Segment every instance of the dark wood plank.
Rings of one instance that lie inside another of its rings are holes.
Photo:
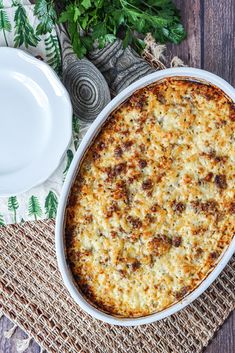
[[[235,349],[235,312],[233,312],[228,319],[223,325],[222,327],[217,333],[208,346],[204,352],[205,353],[234,353]]]
[[[24,339],[28,337],[26,333],[25,333],[19,328],[16,329],[15,332],[11,338],[12,339],[8,339],[4,337],[4,332],[10,329],[13,325],[10,320],[9,320],[5,317],[3,317],[0,321],[0,353],[17,353],[16,348],[16,340],[19,339]],[[28,348],[24,353],[38,353],[40,352],[40,348],[38,344],[33,340],[30,344]]]
[[[179,0],[174,0],[174,2],[181,12],[182,20],[187,32],[187,39],[183,41],[180,45],[168,45],[167,47],[172,53],[172,55],[177,55],[189,66],[201,68],[201,28],[200,13],[201,7],[200,0],[189,0],[185,1]]]
[[[235,48],[235,14],[235,0],[220,1],[216,0],[200,1],[188,1],[174,0],[175,3],[181,11],[183,22],[188,33],[187,39],[178,46],[173,45],[169,46],[173,55],[177,55],[184,60],[185,64],[195,67],[200,67],[215,73],[222,77],[235,86],[235,64],[234,60]],[[235,353],[235,313],[233,313],[218,332],[204,352],[206,353]]]
[[[203,5],[202,11],[204,19],[204,24],[203,28],[204,34],[204,38],[203,42],[204,48],[204,54],[202,64],[202,68],[217,74],[225,79],[234,85],[235,85],[235,62],[234,58],[235,52],[235,1],[233,0],[220,1],[216,0],[210,0],[208,1],[202,1]]]

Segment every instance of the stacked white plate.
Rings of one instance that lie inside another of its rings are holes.
[[[18,49],[6,48],[0,48],[0,196],[6,196],[18,194],[31,188],[45,181],[57,168],[70,142],[72,133],[72,109],[69,96],[66,90],[53,70],[46,64]]]

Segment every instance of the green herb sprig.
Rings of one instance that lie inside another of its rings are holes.
[[[66,23],[73,47],[79,58],[81,58],[89,52],[95,45],[102,49],[108,43],[112,42],[118,37],[123,39],[123,46],[132,45],[139,53],[145,46],[143,36],[150,32],[157,41],[161,43],[172,42],[178,44],[187,36],[183,26],[180,21],[179,12],[171,0],[80,0],[63,0],[58,13],[58,18],[56,18],[53,0],[36,0],[35,13],[38,17],[40,22],[37,28],[37,34],[44,33],[50,31],[55,21],[62,23]]]

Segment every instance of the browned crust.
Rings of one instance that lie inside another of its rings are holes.
[[[207,271],[198,268],[197,273],[187,284],[183,283],[180,289],[168,293],[171,300],[157,311],[161,311],[178,301],[199,285],[214,268],[220,255],[227,247],[234,235],[235,227],[233,215],[234,214],[235,196],[231,189],[231,177],[234,185],[234,168],[232,174],[228,155],[218,154],[208,146],[209,151],[203,152],[199,157],[208,161],[211,170],[204,167],[195,185],[195,176],[185,174],[182,183],[196,194],[191,202],[186,196],[183,201],[171,200],[169,210],[165,211],[163,206],[154,200],[154,189],[164,184],[166,176],[172,172],[173,154],[165,152],[156,164],[157,171],[150,176],[143,178],[143,172],[151,163],[146,153],[148,149],[148,139],[146,144],[139,145],[139,149],[135,148],[136,141],[132,137],[129,127],[124,124],[122,120],[123,110],[127,113],[134,111],[139,112],[138,125],[134,134],[141,134],[146,124],[152,124],[153,117],[149,111],[149,97],[154,94],[159,104],[164,110],[169,105],[168,88],[172,86],[172,95],[179,99],[178,95],[185,97],[190,92],[189,99],[199,105],[198,99],[210,106],[214,104],[217,109],[224,109],[225,114],[219,114],[213,117],[215,131],[222,129],[228,133],[229,129],[234,129],[234,103],[218,87],[200,82],[182,79],[169,78],[143,88],[137,91],[113,112],[88,150],[84,158],[78,175],[71,191],[67,210],[66,231],[65,235],[68,259],[76,283],[86,298],[94,305],[104,311],[117,316],[136,317],[152,314],[154,310],[148,308],[142,309],[125,308],[125,312],[119,310],[111,299],[97,297],[94,291],[93,283],[88,281],[79,271],[78,263],[91,256],[90,252],[83,252],[74,250],[77,245],[77,211],[81,207],[80,200],[91,192],[86,182],[86,166],[95,166],[97,171],[102,171],[106,176],[105,182],[111,190],[112,202],[104,213],[104,217],[111,219],[115,216],[121,217],[124,211],[128,213],[131,208],[133,196],[130,191],[129,184],[137,183],[148,199],[153,198],[152,206],[145,214],[145,218],[127,216],[126,221],[130,230],[123,241],[134,242],[139,241],[147,229],[156,222],[156,214],[164,218],[170,211],[178,223],[189,208],[197,216],[207,218],[207,226],[203,225],[192,227],[191,232],[192,236],[196,237],[189,258],[184,259],[183,271],[187,277],[196,268],[194,263],[202,256],[205,251],[201,245],[203,239],[208,233],[208,224],[213,227],[213,231],[219,233],[219,237],[213,245],[213,249],[209,247],[203,265]],[[163,234],[155,232],[150,238],[148,249],[151,255],[146,266],[153,267],[154,258],[163,257],[175,248],[180,249],[184,243],[184,236],[180,234]],[[121,279],[130,276],[130,271],[137,274],[143,265],[139,259],[122,258],[120,263],[125,264],[125,268],[119,270]],[[209,187],[219,194],[219,199],[200,200],[200,192],[205,187]],[[114,166],[101,167],[105,152],[109,152],[109,145],[113,145],[113,152]],[[183,131],[191,128],[197,118],[193,112],[187,121],[182,121],[181,126]],[[89,212],[83,216],[83,226],[88,227],[93,221],[93,216]],[[114,240],[120,237],[119,230],[112,230],[109,235]],[[124,158],[128,153],[132,153],[132,163]],[[170,134],[174,135],[174,131],[168,134],[167,138],[171,138]],[[130,169],[132,176],[127,176]],[[126,233],[121,229],[122,235]],[[174,145],[168,144],[173,149]]]

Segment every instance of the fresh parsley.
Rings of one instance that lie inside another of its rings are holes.
[[[66,23],[73,47],[79,58],[81,58],[95,46],[102,48],[108,43],[112,42],[118,37],[122,39],[124,47],[130,44],[139,52],[144,48],[143,36],[150,32],[157,41],[161,43],[172,42],[178,44],[187,36],[183,26],[180,21],[179,11],[171,0],[84,0],[80,1],[76,0],[63,0],[57,10],[58,16],[57,20],[55,9],[56,2],[52,0],[36,0],[35,13],[40,21],[37,27],[37,34],[42,34],[50,32],[55,22]]]

